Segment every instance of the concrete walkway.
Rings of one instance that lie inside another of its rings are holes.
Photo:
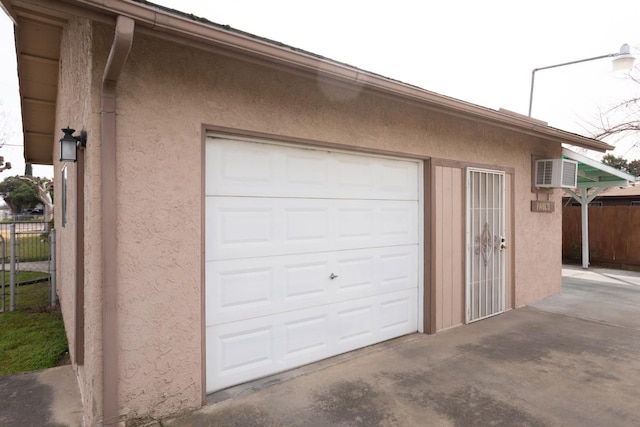
[[[574,265],[564,265],[562,270],[563,276],[563,284],[574,282],[578,280],[601,283],[619,285],[640,286],[640,272],[627,271],[593,267],[587,269]]]
[[[213,394],[206,407],[180,418],[166,419],[146,424],[160,426],[417,426],[640,426],[640,274],[603,269],[588,269],[564,266],[563,292],[510,312],[432,336],[414,334]],[[48,370],[0,378],[0,426],[81,426],[80,400],[74,373],[70,365]]]
[[[70,364],[45,370],[0,377],[0,426],[45,427],[82,426],[82,407],[76,377]]]

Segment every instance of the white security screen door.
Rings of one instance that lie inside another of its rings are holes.
[[[505,233],[504,215],[505,207],[505,172],[480,169],[468,168],[467,174],[466,269],[466,322],[468,323],[504,312],[505,306],[505,282],[504,278],[505,264],[504,248],[506,248],[504,239]]]

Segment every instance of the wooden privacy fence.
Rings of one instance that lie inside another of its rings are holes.
[[[588,208],[589,224],[589,250],[591,263],[618,268],[624,268],[636,270],[640,269],[640,206],[596,206]],[[581,262],[581,245],[582,241],[581,230],[581,208],[577,206],[564,206],[563,211],[563,223],[562,228],[563,238],[562,251],[564,260],[569,261]]]

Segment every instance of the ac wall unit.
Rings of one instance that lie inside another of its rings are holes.
[[[562,159],[545,159],[541,160],[536,160],[535,165],[536,169],[535,178],[535,186],[541,188],[576,188],[577,184],[578,162],[572,160]]]

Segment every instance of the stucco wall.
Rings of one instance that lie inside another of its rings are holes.
[[[559,156],[560,145],[537,141],[533,138],[417,108],[411,105],[371,95],[363,90],[334,86],[313,76],[303,77],[157,41],[138,34],[119,86],[118,186],[120,279],[122,322],[122,394],[133,412],[161,412],[195,404],[201,391],[202,229],[202,124],[206,124],[266,133],[367,149],[515,168],[515,221],[516,306],[560,290],[560,216],[529,212],[531,153]]]
[[[57,267],[57,290],[66,325],[73,319],[75,300],[75,257],[76,245],[75,238],[76,220],[75,215],[68,215],[66,225],[63,224],[63,190],[61,181],[57,181],[54,193],[54,223],[57,235],[56,253],[59,265]],[[78,76],[79,72],[71,67],[73,49],[65,49],[61,51],[60,69],[65,71],[60,74],[58,92],[65,100],[59,104],[64,108],[58,108],[56,112],[56,131],[67,126],[68,121],[77,121],[78,111],[73,111],[74,96],[82,91],[80,87],[72,89],[72,83],[77,77],[80,81],[88,79],[86,75]],[[54,160],[54,179],[60,180],[62,171],[66,165],[67,175],[67,212],[74,212],[76,208],[75,185],[76,171],[74,163],[63,163]],[[63,31],[62,45],[73,45],[75,41],[69,31]],[[67,336],[70,347],[70,354],[74,354],[74,329],[67,328]],[[53,158],[57,160],[59,156],[59,144],[53,144]],[[65,70],[71,70],[70,74]]]
[[[523,173],[517,173],[514,185],[514,204],[515,208],[514,241],[516,249],[514,255],[515,294],[514,299],[515,307],[519,307],[536,300],[560,291],[562,276],[562,257],[561,253],[562,239],[561,191],[555,190],[548,196],[550,200],[555,202],[555,213],[549,213],[531,212],[530,202],[536,199],[536,194],[531,192],[531,157],[529,153],[523,153],[518,156],[518,163]],[[561,146],[530,144],[531,153],[549,158],[561,158]],[[546,200],[547,195],[541,194],[539,200]]]
[[[92,85],[93,79],[93,31],[91,22],[85,19],[70,19],[63,32],[61,47],[58,99],[56,118],[56,130],[69,126],[79,131],[84,128],[88,133],[88,143],[84,192],[85,202],[84,222],[88,237],[80,250],[85,253],[84,274],[84,309],[78,310],[76,302],[76,234],[78,226],[77,209],[78,194],[77,189],[78,163],[59,161],[58,144],[54,144],[55,204],[55,220],[57,235],[57,282],[72,359],[77,371],[83,404],[86,425],[95,425],[95,414],[101,413],[102,402],[100,391],[102,386],[101,367],[102,356],[101,335],[101,264],[99,248],[99,236],[94,231],[99,229],[99,210],[95,209],[95,200],[99,195],[99,190],[96,186],[100,172],[95,149],[99,146],[99,128],[95,89]],[[84,316],[84,360],[80,365],[76,359],[75,338],[76,332],[75,319]],[[67,171],[67,224],[63,226],[61,174],[64,166]],[[63,136],[61,131],[56,136]]]
[[[201,405],[203,389],[202,334],[203,312],[203,124],[271,134],[274,138],[300,138],[327,144],[413,156],[432,157],[514,168],[515,248],[516,306],[560,290],[560,246],[561,214],[530,213],[530,181],[531,153],[559,157],[560,145],[419,108],[404,102],[376,96],[362,90],[333,85],[314,76],[295,75],[150,38],[138,32],[118,86],[117,181],[118,243],[117,247],[120,342],[120,396],[124,412],[130,417],[171,415]],[[100,81],[114,29],[96,24],[93,34],[76,33],[68,38],[67,62],[85,52],[83,43],[93,43],[90,74],[84,66],[78,81],[81,89],[87,73],[91,75],[90,104],[74,122],[89,123],[90,141],[87,148],[86,201],[86,270],[87,360],[83,379],[85,410],[99,412],[101,402],[94,399],[91,390],[101,384],[96,368],[101,356],[100,226],[98,121]],[[73,111],[74,98],[65,95],[58,121],[66,121],[64,111]],[[67,253],[61,253],[61,268],[68,270],[74,267]],[[76,85],[70,75],[63,85]],[[64,272],[64,278],[72,281],[72,273]],[[66,234],[62,241],[71,244]]]
[[[188,64],[172,69],[175,64],[171,57],[162,55],[162,47],[157,45],[151,50],[141,49],[137,34],[117,91],[117,190],[118,240],[117,244],[120,375],[120,398],[122,402],[122,412],[131,418],[172,414],[201,406],[203,397],[201,324],[202,320],[202,191],[200,122],[189,118],[183,108],[190,103],[186,97],[167,98],[175,79],[191,77],[185,74]],[[151,70],[137,70],[134,65],[141,62],[150,66]]]

